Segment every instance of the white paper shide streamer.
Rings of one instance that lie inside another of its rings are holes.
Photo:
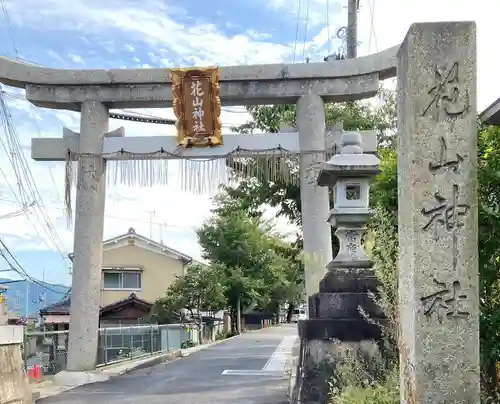
[[[106,186],[122,185],[132,187],[171,186],[169,175],[169,161],[175,160],[179,163],[177,185],[182,191],[198,194],[212,195],[216,194],[220,186],[227,184],[233,178],[255,178],[260,181],[269,182],[281,181],[287,183],[298,184],[299,174],[299,155],[280,148],[268,150],[235,150],[222,157],[209,159],[186,157],[162,151],[154,153],[135,154],[122,151],[106,155],[95,155],[79,153],[68,151],[66,161],[65,199],[67,218],[71,222],[71,188],[76,184],[77,188],[96,187],[99,182],[106,179]]]

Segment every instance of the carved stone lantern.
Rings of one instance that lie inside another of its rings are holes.
[[[327,162],[322,163],[317,181],[319,186],[333,187],[335,196],[334,207],[330,212],[329,222],[336,230],[336,236],[338,237],[340,246],[339,253],[327,267],[328,269],[339,268],[370,268],[372,264],[366,255],[362,246],[362,238],[366,225],[371,213],[369,206],[369,192],[371,180],[380,172],[379,168],[380,160],[373,154],[363,154],[361,134],[357,132],[344,132],[342,139],[342,149],[340,153],[335,155]]]
[[[356,132],[345,132],[342,137],[340,154],[336,154],[329,161],[321,163],[316,184],[334,189],[335,199],[328,221],[335,229],[340,245],[339,253],[327,266],[328,271],[319,284],[319,292],[309,297],[309,319],[299,321],[299,335],[301,339],[301,348],[306,353],[302,361],[303,376],[301,382],[301,402],[317,403],[318,390],[328,398],[328,380],[332,375],[337,364],[343,360],[343,352],[356,352],[357,358],[366,346],[370,347],[369,352],[377,353],[376,347],[382,340],[382,331],[379,325],[386,321],[385,315],[373,300],[372,295],[377,289],[377,279],[371,267],[372,264],[362,248],[361,240],[371,213],[369,206],[369,194],[370,182],[379,171],[379,160],[375,155],[363,153],[361,135]],[[323,375],[317,371],[319,366],[326,369]]]

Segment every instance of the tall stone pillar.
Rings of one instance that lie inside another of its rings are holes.
[[[476,27],[474,22],[438,22],[412,25],[399,51],[398,75],[398,187],[400,348],[401,402],[425,404],[446,403],[480,403],[478,261],[478,233],[476,89]]]
[[[98,340],[98,328],[102,266],[102,249],[105,201],[105,164],[102,159],[94,157],[84,158],[79,162],[75,212],[74,241],[74,263],[73,267],[69,341],[67,367],[68,371],[85,371],[95,369],[96,363]],[[108,123],[109,117],[107,108],[101,103],[94,101],[85,101],[81,108],[81,123],[79,145],[79,152],[101,154],[104,136],[108,131]]]
[[[299,98],[297,105],[297,124],[299,135],[299,142],[300,150],[308,152],[300,156],[300,182],[303,237],[303,249],[305,257],[305,290],[308,297],[318,292],[318,286],[325,273],[326,266],[332,259],[332,249],[331,230],[327,220],[330,207],[328,189],[316,186],[316,180],[314,176],[316,165],[325,160],[325,121],[324,102],[320,96],[310,93]],[[317,149],[319,153],[309,153]]]

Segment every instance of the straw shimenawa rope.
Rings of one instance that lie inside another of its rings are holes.
[[[154,152],[146,153],[133,153],[123,150],[107,154],[96,154],[72,152],[68,150],[66,158],[65,183],[65,207],[68,224],[72,223],[72,200],[71,193],[72,187],[76,183],[77,188],[91,186],[102,177],[103,170],[106,166],[106,183],[110,185],[120,185],[146,187],[169,185],[169,159],[177,166],[177,182],[181,190],[197,194],[207,194],[212,195],[217,192],[221,184],[227,184],[232,178],[255,178],[260,181],[269,182],[283,182],[287,184],[299,184],[299,153],[278,147],[273,149],[251,150],[238,148],[224,155],[210,158],[190,157],[183,156],[178,150],[172,153],[162,149]],[[322,150],[301,151],[300,155],[314,154],[316,163],[309,167],[308,171],[317,171],[317,162],[327,160],[329,153]]]

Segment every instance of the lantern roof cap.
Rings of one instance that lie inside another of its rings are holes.
[[[342,140],[342,148],[340,153],[335,155],[328,161],[320,163],[320,170],[317,181],[318,186],[332,186],[341,178],[351,178],[355,177],[360,178],[371,178],[377,175],[380,171],[379,167],[380,161],[377,156],[370,154],[364,154],[362,146],[362,137],[360,133],[356,131],[351,131],[343,133]]]

